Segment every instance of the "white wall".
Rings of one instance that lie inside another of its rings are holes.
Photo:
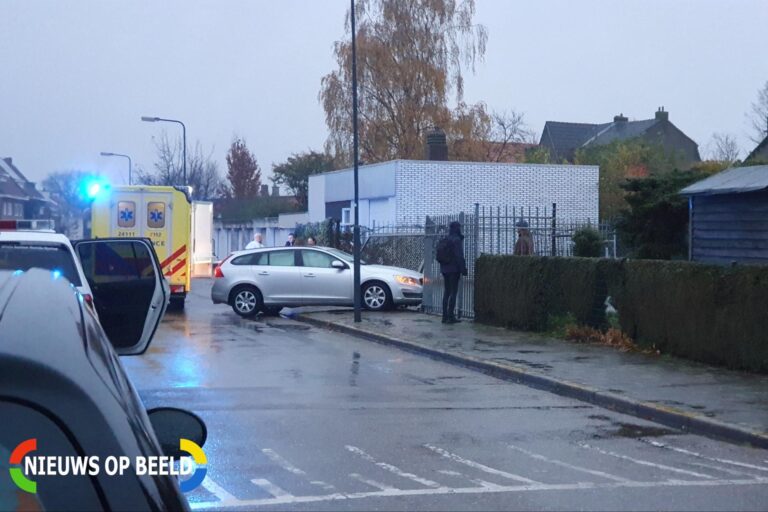
[[[319,222],[325,220],[325,189],[326,179],[324,174],[310,176],[308,183],[308,211],[310,222]]]
[[[359,170],[359,197],[362,199],[395,196],[395,177],[398,161],[389,161],[384,163],[361,166]],[[354,181],[352,168],[322,174],[325,179],[325,202],[330,202],[350,200],[354,197]]]
[[[557,203],[557,218],[565,220],[598,221],[599,177],[599,168],[595,166],[533,164],[509,164],[466,162],[400,161],[396,179],[396,223],[401,224],[423,224],[426,215],[448,214],[473,211],[475,202],[487,207],[537,207],[551,209],[552,203]]]

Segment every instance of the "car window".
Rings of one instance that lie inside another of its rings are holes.
[[[77,250],[90,285],[126,281],[132,281],[140,279],[155,280],[155,270],[151,256],[146,245],[132,242],[115,241],[115,242],[94,244],[88,243],[79,245]]]
[[[3,419],[3,427],[0,431],[0,501],[0,510],[46,510],[50,509],[71,510],[97,510],[104,509],[106,503],[101,503],[90,475],[73,475],[61,476],[36,474],[38,475],[25,474],[26,459],[31,457],[48,456],[65,458],[79,455],[68,438],[93,435],[84,431],[64,432],[47,416],[26,406],[0,400],[0,415]],[[16,455],[22,457],[21,461],[12,460],[12,454],[19,445],[31,439],[35,440],[35,449],[30,451],[31,445],[20,447]],[[15,481],[8,477],[10,470],[19,470],[24,478],[17,475]],[[34,493],[22,490],[21,486],[34,486]],[[26,456],[20,455],[26,452]]]
[[[274,251],[269,253],[269,266],[295,266],[295,260],[294,251],[286,250],[280,251]]]
[[[326,268],[332,268],[332,262],[337,259],[332,256],[324,252],[313,250],[302,250],[303,267]]]
[[[259,256],[252,254],[247,254],[234,258],[231,262],[232,265],[254,265],[254,256]]]
[[[52,243],[46,244],[42,243],[12,242],[1,242],[0,247],[0,270],[9,270],[14,271],[19,270],[26,271],[32,268],[39,268],[59,272],[61,276],[67,278],[74,286],[81,286],[81,280],[72,253],[69,248],[61,244]]]

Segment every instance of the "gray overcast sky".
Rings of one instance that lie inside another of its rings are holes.
[[[326,136],[323,110],[317,100],[321,77],[333,68],[332,42],[342,37],[347,0],[85,1],[0,0],[3,23],[0,33],[0,156],[10,156],[31,180],[40,180],[51,171],[73,168],[100,171],[118,182],[127,179],[124,160],[99,157],[100,151],[129,153],[136,165],[151,166],[154,156],[152,138],[164,129],[172,136],[180,132],[178,125],[141,123],[139,117],[148,115],[180,119],[186,123],[189,146],[198,139],[226,173],[225,155],[234,134],[242,135],[266,172],[293,152],[321,148]],[[670,112],[670,120],[700,144],[702,152],[714,131],[736,135],[743,153],[752,150],[745,115],[768,76],[768,59],[765,55],[768,0],[579,0],[478,0],[476,22],[486,25],[490,36],[485,61],[466,80],[465,101],[484,101],[493,109],[523,111],[530,126],[540,133],[545,121],[606,122],[620,112],[635,120],[649,118],[661,104]]]

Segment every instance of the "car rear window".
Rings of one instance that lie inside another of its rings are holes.
[[[25,271],[34,268],[59,272],[61,276],[67,278],[74,286],[81,286],[81,281],[71,252],[65,245],[52,243],[48,244],[21,242],[0,242],[0,270]]]

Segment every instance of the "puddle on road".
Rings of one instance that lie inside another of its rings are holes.
[[[266,325],[268,327],[288,331],[307,331],[311,329],[311,327],[306,325],[300,324],[278,324],[267,322]]]
[[[604,431],[605,437],[619,437],[636,439],[643,437],[658,437],[670,435],[679,435],[681,432],[659,427],[647,426],[625,423],[613,423],[613,426],[618,428],[612,431]]]

